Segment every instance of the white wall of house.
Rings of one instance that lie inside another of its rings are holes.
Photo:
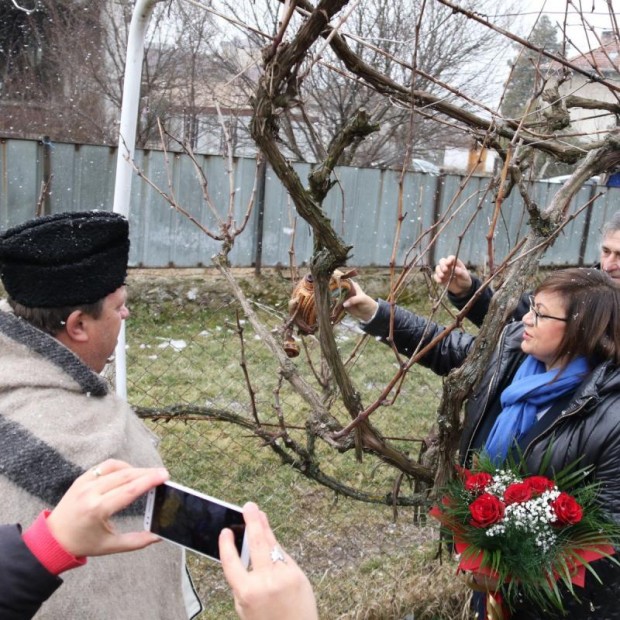
[[[603,110],[595,110],[580,108],[571,108],[570,113],[572,129],[577,133],[584,134],[579,138],[585,141],[598,141],[603,139],[610,129],[617,127],[616,116]],[[560,86],[559,91],[561,96],[573,95],[593,100],[617,103],[617,99],[609,88],[599,83],[588,81],[584,76],[575,74],[570,80]],[[610,82],[618,84],[620,80],[608,78]]]
[[[475,168],[474,172],[478,174],[489,174],[493,173],[497,154],[493,151],[485,149],[481,151],[473,149],[461,148],[451,148],[449,147],[444,150],[443,168],[449,171],[453,171],[461,173],[466,173],[470,172],[471,168]]]

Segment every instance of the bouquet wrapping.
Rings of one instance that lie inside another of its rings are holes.
[[[441,503],[432,508],[430,514],[439,520],[445,533],[459,556],[458,571],[468,572],[482,587],[487,593],[487,619],[507,618],[516,601],[526,599],[543,609],[554,608],[560,612],[564,611],[563,595],[559,585],[564,584],[564,590],[577,597],[574,585],[584,587],[586,570],[600,582],[592,562],[603,557],[610,558],[620,541],[620,527],[607,518],[597,502],[597,483],[587,482],[589,472],[587,468],[578,469],[575,464],[556,474],[553,479],[540,475],[525,475],[523,464],[509,463],[500,470],[482,453],[473,461],[478,464],[472,469],[458,468],[458,475],[440,493]]]

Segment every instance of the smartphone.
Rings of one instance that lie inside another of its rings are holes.
[[[167,482],[150,490],[147,495],[146,507],[144,523],[145,529],[151,531],[164,539],[192,550],[220,562],[218,543],[219,533],[226,527],[233,531],[236,548],[245,567],[249,565],[249,546],[246,541],[243,515],[240,507],[172,482]]]

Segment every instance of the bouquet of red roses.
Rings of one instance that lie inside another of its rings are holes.
[[[511,608],[517,596],[528,599],[542,608],[551,605],[562,612],[564,608],[558,583],[563,583],[575,597],[574,584],[584,586],[586,569],[597,578],[595,569],[589,565],[594,560],[614,554],[614,545],[620,544],[620,527],[606,518],[596,501],[597,483],[585,483],[589,470],[572,466],[557,474],[553,480],[540,475],[522,475],[523,464],[510,463],[498,470],[486,456],[478,455],[475,469],[459,469],[457,478],[449,483],[443,491],[441,504],[431,509],[431,515],[439,520],[460,557],[458,569],[487,577],[486,582],[496,584],[490,588],[492,606],[499,608],[498,600]]]

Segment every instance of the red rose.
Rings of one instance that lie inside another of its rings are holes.
[[[545,491],[553,489],[555,485],[553,481],[543,476],[532,476],[525,479],[523,482],[529,486],[534,496],[540,495]]]
[[[532,488],[525,482],[518,482],[510,484],[505,490],[503,497],[506,504],[510,504],[526,502],[528,500],[532,498]]]
[[[481,472],[476,474],[471,474],[466,477],[464,485],[466,490],[471,491],[475,491],[480,492],[485,490],[489,483],[493,480],[492,476],[488,473],[485,472]]]
[[[504,516],[504,503],[500,501],[497,497],[488,493],[483,493],[470,504],[469,509],[472,516],[470,523],[473,527],[484,528],[498,522]]]
[[[572,496],[562,491],[557,498],[551,503],[551,505],[557,517],[557,525],[573,525],[581,521],[583,514],[582,508]]]

